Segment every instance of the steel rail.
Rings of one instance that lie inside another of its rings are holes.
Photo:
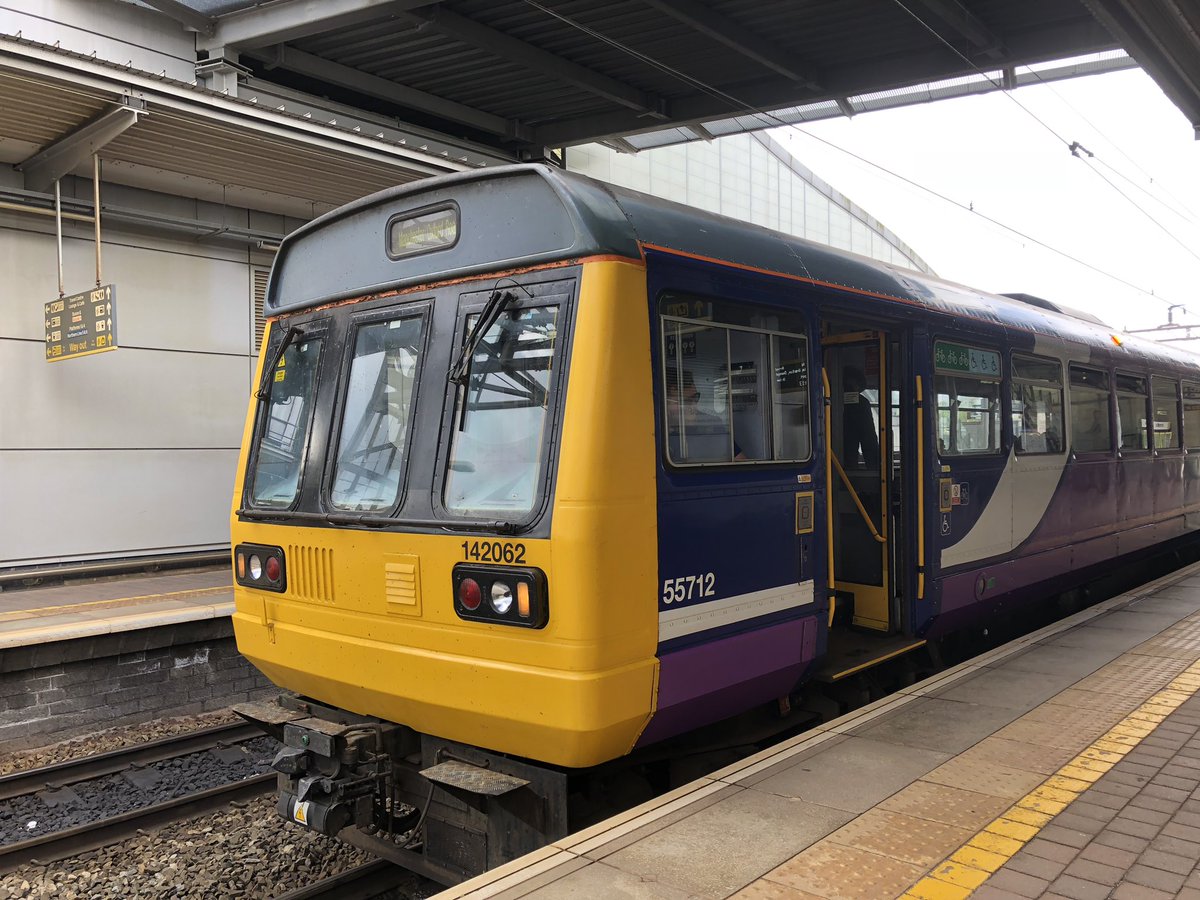
[[[234,722],[118,749],[95,755],[57,763],[0,777],[0,801],[120,772],[132,766],[146,765],[263,736],[262,730],[257,726],[244,722]]]
[[[6,874],[23,865],[41,865],[62,860],[136,836],[139,831],[154,829],[221,808],[235,801],[252,799],[272,791],[278,778],[274,772],[255,776],[58,832],[0,847],[0,874]]]
[[[346,900],[370,900],[396,888],[415,877],[412,872],[383,859],[376,859],[315,883],[303,886],[280,896],[275,900]]]

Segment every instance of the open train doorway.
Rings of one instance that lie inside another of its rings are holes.
[[[907,625],[904,598],[908,583],[905,545],[907,450],[914,442],[905,438],[912,427],[910,415],[905,415],[906,356],[900,335],[847,322],[825,321],[822,334],[823,376],[827,384],[828,418],[825,450],[829,461],[828,502],[831,510],[832,578],[833,593],[830,638],[830,676],[845,676],[910,649],[915,643],[903,636]]]

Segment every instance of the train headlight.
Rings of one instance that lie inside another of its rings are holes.
[[[544,627],[548,621],[548,594],[546,576],[540,569],[508,566],[494,567],[466,564],[454,566],[452,574],[454,608],[458,617],[465,620],[538,629]]]
[[[238,585],[283,593],[286,588],[286,564],[282,548],[259,545],[243,544],[236,547],[234,551],[236,581]]]
[[[491,588],[490,604],[492,608],[497,614],[502,616],[507,614],[512,607],[514,599],[512,588],[506,583],[502,581],[494,581]]]

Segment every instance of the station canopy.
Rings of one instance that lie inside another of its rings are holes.
[[[249,0],[141,0],[196,32],[201,68],[233,68],[254,84],[304,92],[389,116],[515,158],[534,158],[549,149],[596,141],[632,150],[1017,86],[1141,65],[1194,125],[1200,129],[1200,5],[1193,0],[610,0],[345,0],[253,2]]]

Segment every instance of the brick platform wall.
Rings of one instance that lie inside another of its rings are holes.
[[[86,732],[168,716],[200,713],[269,694],[276,689],[237,652],[229,619],[208,620],[0,651],[0,752],[37,747]]]

